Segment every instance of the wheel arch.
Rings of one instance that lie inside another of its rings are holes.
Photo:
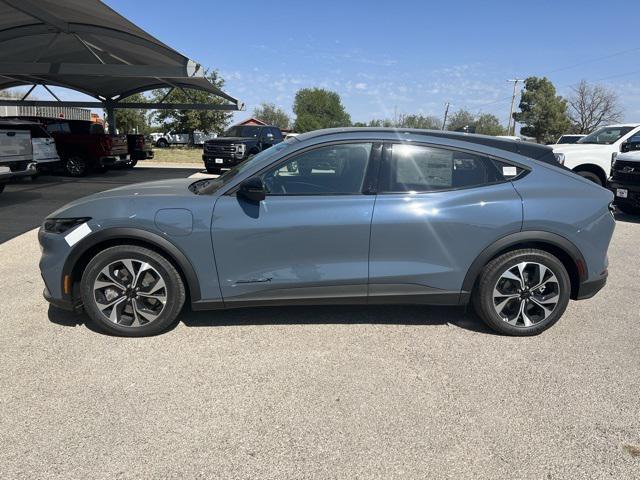
[[[99,231],[78,243],[67,257],[63,268],[62,283],[67,275],[71,277],[73,284],[73,297],[77,298],[77,291],[84,269],[91,259],[99,252],[110,247],[120,245],[135,245],[147,248],[162,255],[173,264],[181,276],[190,302],[201,300],[201,293],[197,276],[191,263],[183,252],[176,246],[168,240],[157,234],[144,230],[132,228],[111,228]]]
[[[587,266],[583,256],[577,247],[566,238],[553,233],[541,231],[522,231],[507,236],[495,242],[480,253],[468,270],[463,283],[463,295],[469,296],[473,290],[484,266],[496,257],[514,250],[525,248],[533,248],[545,251],[557,257],[563,264],[567,270],[571,283],[571,298],[576,300],[580,284],[586,280],[588,276]]]
[[[599,177],[601,181],[603,186],[606,186],[607,182],[607,174],[603,168],[599,165],[594,163],[581,163],[572,169],[575,173],[582,171],[590,172],[595,174]]]

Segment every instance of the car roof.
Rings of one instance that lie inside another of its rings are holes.
[[[0,126],[41,126],[41,124],[36,122],[24,120],[17,119],[13,119],[5,118],[7,119],[0,118]]]
[[[361,133],[377,133],[386,135],[384,140],[391,140],[390,135],[409,134],[416,136],[435,137],[467,142],[474,144],[481,145],[514,153],[539,160],[545,161],[544,157],[548,157],[553,152],[552,147],[519,140],[514,140],[506,138],[501,138],[493,136],[447,131],[415,129],[389,128],[348,127],[350,128],[338,128],[319,130],[305,133],[292,138],[301,142],[318,137],[338,134]]]

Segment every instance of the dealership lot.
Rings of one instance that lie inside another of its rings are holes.
[[[537,338],[511,338],[490,334],[471,313],[459,308],[413,307],[294,307],[196,313],[185,311],[176,329],[154,338],[124,339],[97,334],[83,325],[84,317],[50,309],[41,295],[42,285],[37,267],[39,252],[34,228],[48,213],[71,199],[126,183],[190,175],[196,170],[136,168],[132,171],[111,171],[104,177],[75,180],[55,176],[9,186],[0,200],[3,221],[0,272],[0,359],[3,367],[0,374],[0,469],[3,478],[392,478],[477,478],[480,471],[484,478],[638,478],[640,457],[634,455],[640,445],[639,367],[640,321],[637,246],[640,224],[632,217],[620,216],[610,251],[610,282],[592,301],[572,302],[560,323]]]

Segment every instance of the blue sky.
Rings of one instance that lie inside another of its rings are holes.
[[[354,122],[393,116],[396,108],[399,113],[418,113],[442,116],[445,102],[450,101],[453,109],[466,108],[473,112],[494,112],[506,125],[511,92],[508,78],[547,74],[565,96],[580,79],[602,83],[618,92],[627,120],[640,120],[640,38],[632,22],[637,10],[637,2],[611,0],[589,1],[407,1],[383,2],[361,1],[272,2],[245,0],[241,2],[137,0],[106,0],[107,4],[164,42],[203,65],[218,69],[227,81],[226,90],[246,103],[248,112],[236,114],[240,118],[248,116],[256,105],[263,101],[274,102],[290,113],[294,94],[299,88],[318,86],[338,91]]]

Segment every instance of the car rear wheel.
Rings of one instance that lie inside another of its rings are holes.
[[[180,275],[171,262],[157,252],[138,246],[116,246],[104,250],[96,255],[87,266],[81,279],[81,289],[84,308],[94,325],[110,334],[131,337],[149,336],[161,333],[174,323],[185,301],[185,289]]]
[[[507,335],[518,336],[528,336],[538,334],[550,327],[560,319],[568,304],[571,286],[569,276],[563,264],[554,256],[545,251],[532,249],[524,249],[506,253],[487,263],[480,276],[479,281],[473,295],[474,306],[478,314],[490,328]]]
[[[166,148],[169,146],[168,142],[164,139],[160,139],[156,142],[156,146],[160,148]]]
[[[83,158],[74,154],[73,156],[67,157],[64,162],[64,168],[67,174],[73,177],[81,177],[86,175],[88,168],[87,161]]]
[[[126,167],[129,168],[133,168],[137,165],[138,161],[137,159],[131,159],[126,163]]]

